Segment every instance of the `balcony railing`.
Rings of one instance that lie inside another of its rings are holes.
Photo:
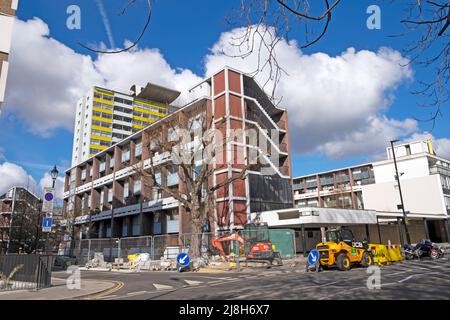
[[[430,174],[441,174],[443,175],[450,176],[450,168],[447,168],[443,166],[436,165],[429,168]]]
[[[365,179],[362,179],[361,181],[361,185],[363,185],[374,184],[375,182],[375,178],[369,178]]]

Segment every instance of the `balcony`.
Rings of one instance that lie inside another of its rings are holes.
[[[298,184],[294,184],[293,187],[294,190],[303,190],[304,186],[303,183],[296,183]]]
[[[443,166],[435,165],[429,168],[430,174],[440,174],[448,176],[450,176],[450,168],[445,167]]]
[[[365,179],[362,179],[361,181],[361,185],[363,185],[374,184],[375,182],[375,178],[369,178]]]

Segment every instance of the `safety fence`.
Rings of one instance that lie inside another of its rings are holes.
[[[219,233],[202,233],[172,234],[136,237],[116,238],[88,239],[79,240],[74,242],[70,248],[70,241],[65,244],[65,249],[60,251],[60,254],[69,255],[76,258],[77,265],[83,265],[93,258],[95,253],[101,253],[106,262],[115,262],[116,259],[123,259],[123,261],[127,261],[129,255],[134,254],[147,253],[152,260],[158,260],[162,258],[171,259],[175,259],[178,254],[183,251],[188,251],[190,247],[195,246],[199,249],[202,256],[207,258],[219,254],[218,250],[212,246],[211,241],[213,237],[224,237],[230,235],[230,232],[224,231]],[[281,230],[270,230],[267,241],[271,241],[274,245],[276,250],[280,252],[283,258],[291,258],[295,256],[295,236],[292,230],[285,229]],[[238,255],[242,244],[235,240],[231,240],[223,243],[227,253],[234,252]],[[245,239],[249,236],[245,232],[241,231],[238,233]],[[245,240],[245,245],[250,244]]]
[[[51,285],[51,273],[55,256],[31,254],[8,254],[6,255],[0,255],[0,291],[4,291],[30,289],[40,289],[48,287]]]

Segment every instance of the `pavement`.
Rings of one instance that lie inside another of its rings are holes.
[[[62,278],[52,277],[52,286],[48,288],[37,290],[21,290],[0,292],[0,300],[56,300],[79,299],[82,297],[93,297],[97,294],[104,292],[105,293],[119,285],[117,282],[111,281],[88,279],[81,281],[80,289],[69,289],[66,285],[66,279]]]
[[[56,299],[109,300],[148,300],[152,299],[179,300],[191,299],[196,300],[218,299],[223,300],[246,300],[285,299],[289,300],[306,299],[346,299],[350,300],[365,299],[371,300],[376,299],[442,299],[447,300],[450,296],[450,260],[446,257],[436,260],[427,259],[400,262],[379,268],[380,284],[378,289],[369,289],[367,285],[371,273],[367,273],[368,269],[354,266],[350,271],[344,272],[332,269],[317,273],[305,271],[304,258],[300,257],[295,260],[285,261],[283,266],[243,268],[239,271],[217,272],[194,272],[142,271],[138,272],[122,271],[111,272],[90,270],[81,272],[81,290],[69,290],[65,284],[65,280],[69,275],[65,272],[54,272],[53,287],[37,291],[29,291],[0,293],[0,299],[42,299],[51,300]]]

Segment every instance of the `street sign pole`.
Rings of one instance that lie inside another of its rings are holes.
[[[44,246],[44,254],[47,254],[47,250],[49,238],[49,233],[51,232],[52,228],[53,213],[54,197],[55,191],[54,187],[55,183],[53,181],[53,186],[50,188],[44,188],[43,211],[42,233],[43,232],[47,233],[46,234]]]

